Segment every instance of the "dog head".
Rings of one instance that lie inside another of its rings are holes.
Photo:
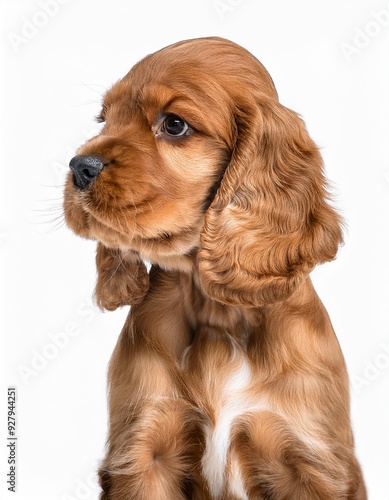
[[[143,59],[105,95],[99,120],[104,123],[101,133],[82,146],[70,163],[71,171],[66,182],[64,206],[67,224],[79,235],[100,241],[105,247],[135,252],[139,257],[163,267],[188,270],[194,261],[205,292],[212,298],[228,304],[255,306],[281,300],[289,295],[316,264],[334,258],[341,236],[338,217],[328,203],[321,157],[298,115],[280,104],[271,78],[261,63],[242,47],[221,38],[206,38],[181,42],[163,49]]]

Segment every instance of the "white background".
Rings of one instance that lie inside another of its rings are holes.
[[[95,471],[103,455],[107,420],[105,386],[107,364],[128,309],[102,314],[89,301],[95,280],[94,242],[84,241],[60,225],[62,187],[68,163],[78,145],[94,133],[101,94],[143,56],[180,39],[214,35],[224,36],[246,47],[264,63],[275,81],[282,103],[302,114],[315,141],[321,146],[337,206],[347,220],[348,230],[336,261],[313,271],[314,283],[331,316],[348,365],[352,386],[352,414],[358,455],[363,467],[371,500],[389,500],[389,260],[389,165],[388,150],[389,128],[389,2],[380,0],[272,0],[119,1],[88,0],[0,0],[1,30],[1,62],[0,247],[1,367],[0,416],[0,499],[37,500],[86,500],[98,498]],[[18,386],[18,493],[14,495],[6,492],[6,389],[10,384]],[[62,345],[55,349],[53,338]]]

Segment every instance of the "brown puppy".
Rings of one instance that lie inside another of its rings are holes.
[[[328,202],[321,157],[298,115],[280,104],[272,80],[263,66],[246,50],[224,39],[206,38],[177,43],[145,58],[106,94],[99,120],[106,122],[100,134],[86,143],[71,162],[64,203],[67,224],[79,235],[98,240],[96,300],[101,307],[111,310],[130,303],[132,307],[111,361],[109,375],[110,424],[107,455],[100,472],[104,500],[246,499],[281,500],[362,500],[367,498],[361,472],[354,453],[350,424],[348,379],[343,357],[329,319],[307,276],[316,264],[332,260],[342,239],[338,216]],[[153,264],[148,274],[145,260]]]

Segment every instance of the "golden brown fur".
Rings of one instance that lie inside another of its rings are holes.
[[[111,310],[129,303],[132,307],[111,360],[109,374],[109,401],[110,423],[106,457],[100,469],[103,500],[257,499],[268,500],[360,500],[367,499],[361,472],[354,454],[349,414],[348,380],[343,357],[329,319],[307,276],[316,264],[332,260],[342,239],[339,218],[328,202],[321,157],[298,115],[280,104],[272,80],[262,65],[246,50],[224,39],[210,38],[180,42],[143,59],[105,95],[102,112],[103,130],[78,151],[78,155],[98,155],[105,167],[86,189],[75,188],[71,173],[66,184],[64,205],[67,223],[78,235],[98,240],[96,300],[100,307]],[[167,134],[165,121],[172,113],[189,124],[188,132],[178,137]],[[145,260],[152,264],[149,274],[146,269]]]

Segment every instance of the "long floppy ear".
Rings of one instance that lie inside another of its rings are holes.
[[[102,243],[98,243],[96,255],[96,264],[98,275],[94,294],[98,306],[102,309],[106,309],[112,311],[122,306],[129,305],[134,305],[142,301],[148,290],[149,284],[148,274],[144,264],[136,253],[131,251],[126,253],[117,249],[106,248]]]
[[[333,260],[342,239],[339,216],[327,202],[328,197],[320,153],[308,134],[303,123],[297,114],[281,105],[277,100],[261,96],[255,103],[249,102],[239,107],[236,113],[238,136],[232,157],[215,198],[206,214],[199,254],[200,281],[208,296],[224,303],[247,306],[258,306],[282,300],[291,294],[317,263]]]

